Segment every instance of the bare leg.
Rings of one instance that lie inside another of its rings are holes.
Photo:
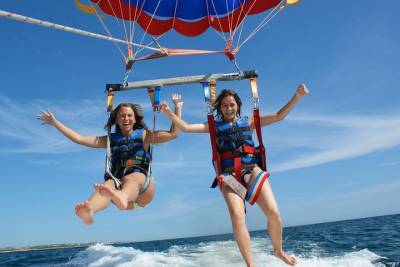
[[[94,213],[95,213],[108,207],[108,206],[110,202],[110,198],[102,196],[99,192],[95,191],[92,195],[89,199],[89,200],[79,203],[75,206],[75,212],[78,217],[86,224],[92,224],[93,222],[93,217]],[[109,188],[114,188],[114,184],[112,180],[106,180],[108,181],[104,182],[103,186]]]
[[[250,236],[247,227],[245,223],[245,211],[244,204],[243,200],[228,187],[223,185],[222,188],[223,195],[229,211],[231,219],[234,236],[237,243],[242,256],[248,267],[252,267],[255,266],[252,255],[251,246]]]
[[[275,254],[279,258],[289,265],[293,266],[298,262],[294,256],[290,256],[285,253],[282,248],[282,224],[280,215],[279,210],[272,191],[268,179],[263,186],[259,197],[257,203],[267,217],[268,219],[268,231],[271,238]]]
[[[132,202],[135,202],[138,197],[139,193],[139,189],[140,185],[144,182],[145,178],[144,174],[140,173],[133,173],[128,175],[123,178],[123,186],[122,190],[118,190],[111,188],[105,186],[101,184],[95,184],[94,186],[97,192],[98,192],[103,196],[110,198],[117,207],[122,210],[125,210],[131,207]]]
[[[97,192],[102,196],[108,198],[113,201],[113,202],[118,209],[122,210],[126,210],[128,207],[128,197],[120,191],[112,188],[106,187],[105,185],[101,184],[94,184],[94,187]]]

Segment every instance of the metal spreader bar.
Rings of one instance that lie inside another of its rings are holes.
[[[162,79],[148,80],[143,81],[129,82],[125,87],[121,84],[107,84],[106,86],[107,90],[111,89],[114,91],[121,91],[138,89],[149,88],[160,86],[162,87],[169,86],[188,84],[196,83],[209,82],[212,80],[217,81],[228,81],[248,79],[253,78],[258,76],[256,70],[251,70],[247,71],[243,71],[234,73],[221,73],[201,75],[189,76],[178,77]]]

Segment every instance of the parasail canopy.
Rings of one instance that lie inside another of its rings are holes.
[[[152,35],[160,35],[172,29],[185,36],[198,36],[210,27],[221,32],[230,32],[236,29],[247,15],[260,13],[276,6],[282,2],[281,0],[181,0],[90,0],[99,6],[104,13],[125,20],[134,20],[148,33]]]

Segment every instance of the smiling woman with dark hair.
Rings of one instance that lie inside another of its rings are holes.
[[[217,173],[218,177],[214,180],[213,187],[218,185],[223,195],[230,214],[234,235],[243,258],[248,266],[255,266],[251,251],[250,236],[245,223],[245,200],[252,205],[256,203],[268,219],[268,229],[276,256],[289,265],[297,264],[296,258],[285,253],[282,248],[282,224],[278,207],[268,180],[269,174],[262,167],[261,160],[257,155],[252,136],[252,132],[255,128],[255,118],[246,116],[242,117],[240,113],[242,102],[236,92],[226,88],[219,95],[213,104],[214,114],[214,125],[210,126],[206,123],[188,124],[172,112],[165,102],[162,106],[162,110],[174,123],[180,129],[185,132],[198,133],[209,133],[211,129],[215,128],[217,152],[220,156],[220,165],[221,173]],[[295,95],[276,114],[259,117],[261,126],[265,126],[284,119],[295,106],[302,96],[308,93],[306,86],[302,84],[297,87]]]
[[[108,136],[83,136],[66,126],[56,119],[52,112],[48,110],[39,112],[38,118],[42,123],[51,125],[73,142],[89,147],[98,148],[107,148],[108,139],[111,152],[110,160],[111,164],[110,174],[105,173],[105,182],[101,184],[94,184],[95,191],[89,199],[76,205],[75,210],[76,215],[81,218],[85,224],[93,224],[93,214],[104,209],[112,202],[121,210],[127,210],[139,207],[144,207],[153,200],[154,192],[154,181],[148,172],[150,163],[152,159],[149,149],[151,143],[160,143],[169,141],[177,137],[179,132],[178,128],[172,125],[169,131],[162,130],[152,131],[147,128],[143,120],[144,118],[141,108],[138,104],[128,103],[122,103],[113,111],[112,111],[105,128],[110,128],[115,125],[115,131]],[[171,97],[175,105],[175,114],[180,118],[182,103],[180,95],[175,94]]]

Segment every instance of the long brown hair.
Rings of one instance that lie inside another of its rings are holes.
[[[120,127],[116,124],[115,123],[119,110],[123,107],[131,108],[133,110],[135,118],[135,122],[133,126],[133,129],[148,129],[148,128],[144,122],[144,117],[142,109],[140,105],[139,104],[129,103],[120,103],[110,114],[109,118],[104,128],[106,129],[110,128],[115,124],[115,128],[115,132],[120,133],[121,131]]]
[[[218,96],[213,104],[214,113],[215,111],[216,113],[216,117],[218,120],[222,120],[225,118],[224,117],[221,111],[222,100],[226,97],[228,96],[232,96],[234,99],[238,107],[236,116],[238,117],[242,116],[240,115],[242,102],[241,100],[237,93],[233,90],[229,89],[224,89]]]

